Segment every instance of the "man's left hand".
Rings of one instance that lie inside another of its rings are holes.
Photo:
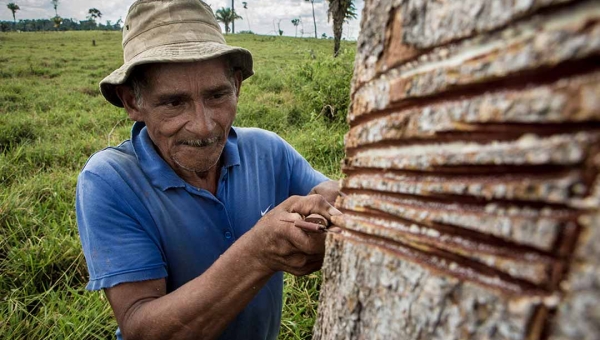
[[[322,195],[329,204],[334,205],[336,199],[339,195],[340,183],[339,181],[334,181],[330,180],[321,183],[314,187],[309,193],[309,195],[314,194]]]

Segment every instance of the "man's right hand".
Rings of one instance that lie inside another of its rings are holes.
[[[254,228],[243,237],[251,238],[247,241],[250,248],[248,253],[254,256],[271,272],[284,271],[298,276],[305,275],[320,269],[323,261],[325,233],[311,232],[295,227],[293,222],[311,214],[318,214],[330,220],[332,216],[342,214],[336,208],[331,205],[320,195],[310,195],[308,196],[294,196],[287,199],[258,221]]]

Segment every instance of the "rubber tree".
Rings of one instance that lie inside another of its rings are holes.
[[[341,163],[344,176],[335,205],[343,214],[330,218],[340,233],[327,233],[318,314],[312,340],[406,339],[451,340],[599,340],[600,328],[600,127],[600,0],[533,0],[525,2],[477,0],[446,1],[432,0],[365,0],[350,92],[352,102],[347,117],[350,128],[344,138],[346,157]]]

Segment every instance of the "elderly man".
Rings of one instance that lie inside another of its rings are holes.
[[[287,222],[315,213],[327,218],[340,213],[329,204],[337,194],[337,185],[312,168],[293,148],[273,133],[261,129],[232,128],[242,81],[252,75],[252,56],[247,50],[226,45],[210,8],[198,0],[139,0],[130,7],[123,33],[124,65],[101,82],[101,91],[109,102],[125,109],[134,122],[131,138],[120,145],[102,150],[91,157],[78,178],[76,205],[80,235],[90,274],[88,289],[105,291],[119,325],[117,338],[136,339],[204,339],[220,337],[224,339],[275,339],[278,333],[282,306],[282,270],[300,276],[321,268],[324,250],[324,234],[307,232]]]

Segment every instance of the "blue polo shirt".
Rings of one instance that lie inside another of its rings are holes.
[[[90,277],[87,289],[98,290],[126,282],[166,278],[167,292],[171,292],[201,274],[242,235],[253,227],[265,211],[271,209],[292,195],[306,195],[314,186],[328,179],[315,170],[287,143],[274,133],[254,128],[232,128],[222,155],[222,166],[216,195],[192,186],[181,179],[157,153],[143,123],[134,123],[131,139],[116,147],[109,147],[93,155],[88,161],[78,178],[76,201],[77,223]],[[282,304],[283,273],[277,273],[226,329],[220,339],[276,339],[279,329]]]

